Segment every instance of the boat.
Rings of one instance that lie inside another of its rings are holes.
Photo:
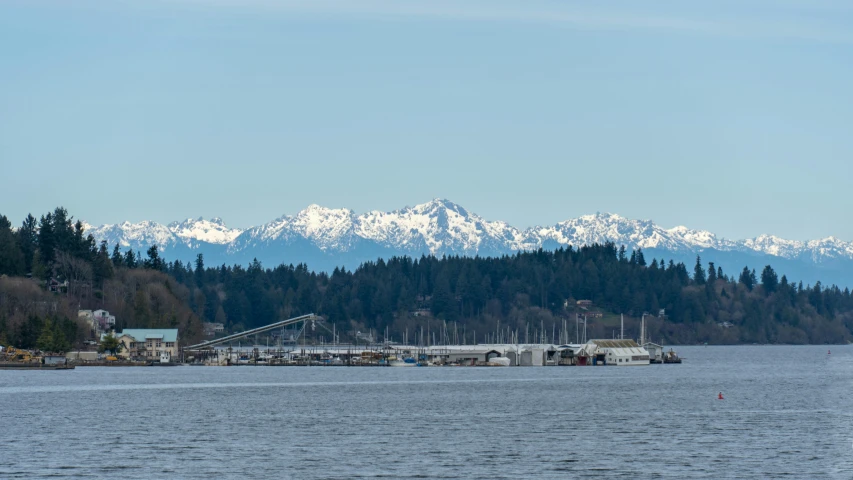
[[[488,360],[487,365],[490,366],[509,366],[511,365],[511,361],[509,358],[505,357],[495,357]]]
[[[414,367],[418,365],[415,359],[411,357],[408,357],[401,360],[397,359],[391,360],[388,364],[393,367]]]
[[[682,358],[678,356],[679,355],[670,348],[670,351],[665,353],[663,357],[663,364],[678,364],[682,363]]]
[[[63,364],[47,364],[32,362],[0,362],[0,370],[70,370],[75,368],[75,365]]]

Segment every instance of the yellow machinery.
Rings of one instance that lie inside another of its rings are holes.
[[[9,346],[4,352],[7,361],[32,362],[34,358],[31,352],[26,350],[19,349]]]

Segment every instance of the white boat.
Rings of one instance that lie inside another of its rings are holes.
[[[488,364],[490,366],[510,366],[511,362],[509,358],[505,357],[496,357],[489,359]]]
[[[399,359],[392,360],[389,362],[389,366],[394,367],[414,367],[418,365],[414,358],[409,357],[401,360]]]

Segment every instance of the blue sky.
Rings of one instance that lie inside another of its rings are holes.
[[[853,241],[850,185],[853,174],[853,3],[827,0],[615,1],[395,0],[181,0],[111,1],[5,0],[0,6],[0,210],[17,224],[28,211],[38,215],[60,204],[91,223],[221,216],[229,225],[245,227],[295,212],[312,203],[361,211],[394,209],[443,196],[476,213],[521,227],[555,222],[595,211],[609,211],[633,218],[649,218],[666,227],[684,224],[738,239],[768,232],[797,240],[832,235]]]

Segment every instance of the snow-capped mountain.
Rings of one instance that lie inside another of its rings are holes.
[[[196,219],[187,219],[181,222],[173,222],[166,226],[150,221],[143,221],[136,223],[124,222],[120,224],[107,224],[96,227],[84,222],[85,231],[92,234],[98,241],[106,240],[109,245],[117,244],[123,249],[130,248],[143,251],[152,245],[157,245],[161,251],[166,252],[178,246],[183,246],[190,249],[197,249],[209,245],[227,245],[237,238],[243,231],[239,229],[232,229],[226,226],[220,218],[214,218],[208,221],[200,217]]]
[[[243,231],[239,229],[228,228],[221,219],[217,217],[207,220],[200,217],[197,219],[187,219],[182,222],[173,222],[168,225],[169,231],[179,238],[188,243],[197,242],[202,242],[214,244],[228,244],[237,238]]]
[[[608,213],[598,213],[543,226],[521,230],[501,221],[489,221],[447,200],[436,199],[426,203],[389,212],[372,211],[358,215],[350,209],[332,209],[313,204],[295,215],[285,215],[265,224],[244,230],[228,228],[221,219],[189,219],[164,226],[153,222],[125,223],[86,228],[98,239],[144,252],[150,245],[157,244],[167,257],[187,261],[203,252],[208,264],[237,263],[257,258],[269,266],[284,263],[307,263],[311,268],[326,270],[342,265],[353,268],[363,261],[394,255],[474,255],[489,256],[541,248],[555,248],[562,245],[580,246],[596,243],[612,242],[630,249],[641,248],[649,254],[682,261],[693,261],[696,255],[740,270],[745,265],[759,269],[768,263],[783,266],[782,271],[797,272],[801,278],[819,278],[816,272],[821,271],[840,283],[853,283],[853,252],[853,244],[832,237],[804,242],[788,240],[769,235],[735,241],[717,237],[711,232],[679,226],[667,230],[648,220],[635,220]]]

